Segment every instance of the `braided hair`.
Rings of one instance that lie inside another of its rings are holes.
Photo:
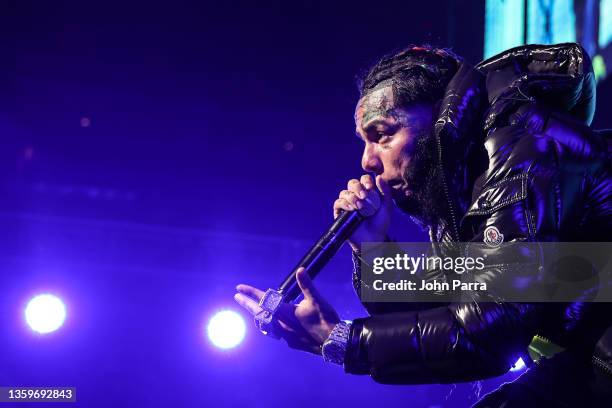
[[[450,50],[423,45],[424,46],[412,46],[387,55],[382,58],[358,78],[358,89],[361,97],[382,86],[392,85],[395,105],[400,106],[407,106],[414,103],[425,102],[434,103],[443,97],[446,87],[457,70],[462,60]]]

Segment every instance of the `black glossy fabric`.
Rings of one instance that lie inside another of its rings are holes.
[[[528,46],[512,49],[473,67],[463,64],[447,88],[435,126],[440,161],[448,190],[448,217],[440,222],[441,228],[431,233],[432,241],[483,241],[484,228],[494,225],[503,233],[506,241],[609,241],[612,224],[612,177],[607,143],[602,134],[588,128],[594,112],[595,86],[590,62],[585,52],[576,43],[549,46]],[[567,348],[576,361],[589,363],[596,344],[612,321],[612,303],[539,303],[473,302],[441,305],[423,304],[365,304],[371,316],[354,321],[344,369],[350,373],[369,374],[378,382],[393,384],[442,383],[474,380],[504,374],[525,350],[536,333]],[[360,272],[357,261],[354,276],[355,289],[359,292]]]

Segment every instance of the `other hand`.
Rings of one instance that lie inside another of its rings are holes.
[[[334,327],[340,320],[336,311],[317,291],[304,268],[299,268],[296,273],[297,282],[304,296],[303,300],[297,304],[282,303],[276,313],[274,322],[276,334],[283,338],[291,348],[307,351],[316,354],[320,354],[321,346],[328,337]],[[246,284],[239,284],[236,288],[238,292],[234,297],[237,303],[254,316],[262,310],[258,303],[264,294],[262,290]]]

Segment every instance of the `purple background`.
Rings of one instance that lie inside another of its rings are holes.
[[[473,63],[482,58],[484,2],[451,0],[420,2],[395,1],[376,4],[370,1],[212,2],[4,2],[1,11],[0,148],[0,386],[76,386],[79,403],[71,405],[84,407],[185,406],[311,407],[340,406],[435,407],[470,406],[481,387],[484,393],[517,374],[478,383],[419,386],[382,386],[365,377],[345,375],[339,367],[324,365],[320,358],[288,349],[285,344],[261,337],[250,324],[245,342],[232,352],[214,349],[204,336],[205,322],[215,310],[234,306],[234,285],[244,281],[264,288],[277,285],[306,249],[331,222],[332,203],[349,178],[360,177],[361,144],[354,135],[353,111],[357,96],[354,75],[384,53],[411,43],[450,46]],[[64,328],[50,336],[35,336],[23,323],[23,309],[31,294],[51,290],[65,299],[69,315]],[[350,255],[346,247],[317,280],[317,285],[346,319],[365,315],[350,287]],[[406,219],[395,226],[404,240],[427,239]],[[600,105],[597,125],[611,126]],[[609,98],[609,80],[600,86],[601,94]]]

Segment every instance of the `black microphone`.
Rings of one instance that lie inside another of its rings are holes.
[[[380,196],[377,194],[365,199],[372,205],[366,207],[359,211],[357,210],[348,212],[344,211],[337,217],[329,228],[304,256],[298,263],[292,271],[283,281],[279,287],[278,291],[282,296],[284,302],[294,302],[301,292],[296,279],[296,271],[303,266],[311,279],[315,278],[321,270],[338,251],[343,244],[350,236],[364,219],[371,216],[376,213],[380,205]]]

